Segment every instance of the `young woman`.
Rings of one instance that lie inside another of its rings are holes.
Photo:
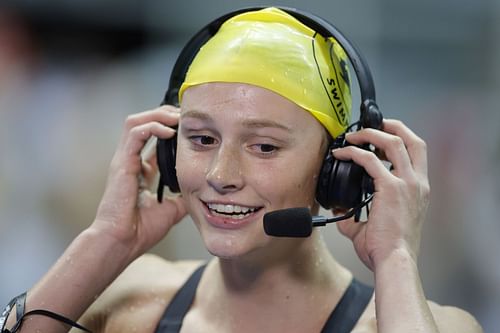
[[[319,97],[306,89],[322,82],[309,82],[317,67],[339,64],[343,54],[338,50],[331,54],[317,38],[318,57],[312,61],[305,50],[314,38],[307,27],[282,11],[274,8],[237,16],[226,22],[195,58],[180,92],[180,109],[169,105],[127,117],[123,134],[111,164],[107,186],[93,223],[75,239],[63,255],[40,282],[28,292],[26,310],[45,309],[79,321],[94,332],[285,332],[481,332],[481,328],[469,314],[457,308],[440,306],[426,300],[420,281],[417,265],[421,226],[425,218],[429,193],[425,143],[398,120],[383,120],[383,130],[365,129],[346,135],[352,145],[332,152],[336,159],[353,161],[364,168],[374,181],[375,192],[368,221],[358,224],[351,219],[338,223],[339,231],[351,240],[360,259],[374,274],[374,298],[367,288],[354,281],[350,272],[335,261],[317,230],[308,238],[279,238],[266,235],[263,229],[263,215],[269,212],[290,207],[309,207],[314,214],[319,208],[315,195],[318,176],[331,137],[339,135],[345,126],[337,120],[332,110],[317,110],[316,105],[328,102],[328,96]],[[192,217],[208,250],[215,257],[208,262],[171,262],[145,253],[187,214]],[[152,136],[170,139],[176,132],[177,136],[176,172],[182,194],[158,202],[155,195],[149,191],[157,173],[155,157],[141,158],[141,151]],[[30,316],[24,322],[20,332],[64,332],[69,328],[55,319],[43,316]],[[374,153],[357,147],[367,143],[374,145],[393,167],[390,171]],[[343,99],[348,102],[348,92],[343,81]],[[231,64],[235,64],[226,78],[223,73]]]

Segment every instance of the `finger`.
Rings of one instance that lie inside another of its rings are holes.
[[[180,109],[174,106],[168,105],[164,105],[154,109],[141,112],[134,114],[128,116],[126,120],[126,127],[130,129],[136,126],[149,122],[153,121],[157,121],[162,123],[168,126],[173,126],[177,124],[180,113]]]
[[[148,190],[144,190],[141,194],[139,205],[142,207],[154,208],[163,211],[164,216],[171,215],[172,212],[175,212],[175,216],[173,218],[174,222],[178,222],[187,214],[187,210],[185,202],[182,196],[178,195],[167,197],[168,200],[163,200],[160,204],[157,200],[156,194]]]
[[[337,227],[340,232],[345,236],[352,240],[361,232],[364,225],[363,223],[355,223],[352,217],[351,219],[337,222]]]
[[[147,165],[153,168],[157,167],[156,166],[156,148],[158,140],[157,137],[153,136],[147,142],[141,152],[141,157],[143,161],[143,164]]]
[[[158,169],[155,165],[156,164],[151,164],[143,162],[142,165],[142,171],[141,175],[142,179],[142,188],[146,188],[151,190],[157,181]]]
[[[172,226],[180,222],[187,212],[184,202],[180,196],[165,200],[161,203],[158,202],[155,195],[149,191],[143,191],[140,195],[137,204],[141,211],[141,215],[151,223],[147,226],[145,226],[138,232],[151,233],[146,237],[151,240],[151,244],[155,244],[162,239]],[[139,225],[141,228],[143,225]]]
[[[148,140],[153,136],[160,137],[158,138],[166,139],[170,138],[175,134],[175,130],[160,123],[156,122],[151,122],[138,126],[134,127],[129,133],[126,143],[126,150],[129,155],[139,155]]]
[[[178,108],[169,105],[165,105],[158,108],[151,110],[146,111],[131,115],[129,115],[125,121],[125,130],[122,136],[122,142],[126,141],[129,132],[135,128],[135,127],[143,125],[150,122],[157,122],[162,124],[166,126],[176,126],[179,121],[180,112]]]
[[[177,213],[176,219],[178,220],[182,219],[186,214],[187,216],[187,210],[186,205],[182,196],[178,195],[168,200],[175,206]]]
[[[374,129],[368,128],[360,131],[349,133],[346,136],[346,140],[351,143],[356,145],[371,144],[375,146],[379,151],[383,152],[383,158],[392,163],[394,171],[397,175],[406,176],[413,175],[414,172],[409,155],[406,149],[404,141],[396,135]]]
[[[158,141],[156,137],[152,137],[146,144],[141,153],[143,176],[144,174],[144,181],[148,189],[156,182],[156,178],[158,173],[158,168],[156,154],[156,145]]]
[[[138,187],[140,192],[147,191],[149,191],[148,185],[144,175],[143,173],[142,173],[138,175]]]
[[[405,145],[408,152],[411,163],[416,173],[427,176],[427,149],[425,141],[418,136],[410,129],[400,121],[391,119],[384,119],[383,126],[383,130],[388,133],[394,134],[402,139]]]
[[[340,160],[351,160],[355,163],[364,168],[369,175],[373,178],[376,186],[377,181],[383,179],[394,179],[395,177],[383,164],[381,160],[372,152],[355,146],[348,146],[342,148],[336,149],[332,151],[334,157]]]

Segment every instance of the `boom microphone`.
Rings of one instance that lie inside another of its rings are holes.
[[[311,235],[312,231],[312,217],[308,208],[290,208],[269,212],[264,215],[264,230],[267,235],[279,237],[307,237]]]

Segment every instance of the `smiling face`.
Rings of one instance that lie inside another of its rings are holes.
[[[263,217],[266,212],[293,207],[315,207],[314,197],[317,179],[325,149],[326,133],[321,124],[309,113],[290,101],[269,90],[247,84],[231,83],[207,83],[187,89],[182,100],[176,164],[177,175],[183,196],[187,204],[189,212],[198,228],[208,250],[214,255],[227,258],[241,256],[269,245],[276,239],[265,235],[263,228]]]

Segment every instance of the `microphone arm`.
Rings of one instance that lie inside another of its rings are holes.
[[[353,216],[357,215],[356,222],[360,221],[358,217],[360,210],[370,202],[373,198],[373,192],[364,200],[356,206],[352,208],[346,213],[340,216],[334,217],[316,216],[312,216],[312,226],[315,227],[320,226],[324,226],[329,223],[333,223],[341,221],[352,217]]]

